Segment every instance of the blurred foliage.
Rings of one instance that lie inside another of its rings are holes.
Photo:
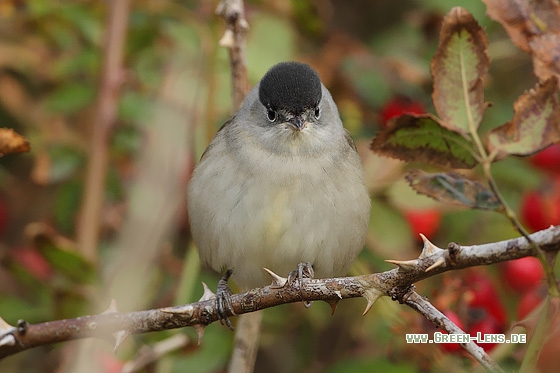
[[[90,132],[98,92],[107,15],[107,2],[94,1],[8,0],[0,2],[0,126],[13,128],[27,137],[33,147],[29,155],[0,157],[0,272],[0,316],[13,325],[19,318],[34,322],[78,316],[92,309],[104,309],[93,294],[98,282],[102,283],[112,256],[111,249],[130,208],[128,202],[137,171],[137,157],[150,139],[145,136],[147,127],[157,128],[158,123],[145,120],[160,95],[168,66],[196,64],[206,85],[200,90],[184,92],[196,98],[197,115],[188,117],[196,160],[215,132],[232,111],[227,53],[217,43],[223,31],[222,21],[213,14],[218,1],[170,0],[158,1],[138,0],[133,2],[124,53],[125,63],[117,122],[108,153],[110,164],[101,233],[101,261],[96,266],[86,262],[73,247],[77,215],[81,201]],[[511,118],[514,99],[535,83],[530,58],[513,46],[501,26],[486,17],[483,2],[469,0],[343,1],[274,1],[252,0],[245,2],[249,25],[247,60],[250,79],[253,84],[277,61],[296,59],[313,64],[331,91],[363,157],[373,208],[367,246],[352,270],[352,275],[391,269],[384,259],[410,259],[417,256],[422,246],[403,217],[407,208],[436,206],[443,213],[443,223],[431,241],[444,248],[451,241],[467,244],[491,242],[517,236],[504,217],[490,212],[468,211],[438,204],[407,189],[402,179],[410,165],[372,155],[366,146],[380,127],[379,109],[389,98],[400,94],[423,104],[432,112],[429,64],[436,49],[441,18],[453,6],[463,6],[473,14],[489,35],[491,67],[484,92],[495,105],[486,111],[485,132]],[[406,345],[403,334],[435,331],[412,311],[386,299],[377,303],[366,317],[359,317],[366,303],[360,299],[341,302],[333,318],[327,305],[316,304],[308,310],[299,305],[287,305],[265,311],[262,344],[256,371],[280,372],[447,371],[470,371],[471,361],[463,355],[444,354],[437,345]],[[146,296],[154,307],[171,305],[174,299],[195,302],[202,292],[200,280],[215,288],[218,274],[199,269],[192,253],[183,205],[166,238],[172,250],[162,250],[150,269],[157,281]],[[231,348],[233,333],[216,323],[208,327],[200,348],[195,344],[170,355],[146,371],[214,372],[224,370]],[[522,159],[510,159],[496,166],[495,175],[505,197],[516,209],[524,191],[537,186],[546,177]],[[63,348],[51,346],[21,353],[0,362],[1,372],[52,372],[61,361]],[[419,293],[436,298],[449,289],[450,278],[464,276],[464,271],[435,277],[418,284]],[[164,338],[170,333],[153,333],[129,339],[116,353],[120,362],[132,358],[141,346]],[[513,322],[518,298],[497,280],[496,284],[508,308],[509,322]],[[47,243],[31,228],[36,222],[48,226]],[[510,345],[511,351],[499,363],[510,364],[522,346]],[[499,279],[496,267],[481,269],[494,279]],[[183,331],[196,341],[196,333],[190,329]]]

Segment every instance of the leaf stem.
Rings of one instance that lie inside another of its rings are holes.
[[[529,233],[522,225],[514,212],[507,203],[501,194],[491,172],[491,161],[487,158],[485,162],[483,162],[483,167],[484,173],[488,181],[490,187],[500,203],[504,208],[504,213],[516,229],[529,243],[533,249],[534,253],[541,263],[546,274],[548,286],[548,292],[550,296],[555,297],[560,296],[560,293],[556,281],[553,268],[549,263],[542,249],[529,237]]]
[[[535,330],[529,342],[526,353],[521,366],[520,372],[531,372],[535,371],[539,355],[545,342],[546,332],[552,325],[552,317],[549,317],[548,309],[551,297],[559,297],[560,295],[553,269],[540,246],[529,237],[529,234],[520,222],[515,213],[507,203],[500,192],[496,182],[491,171],[491,167],[495,154],[488,155],[479,137],[473,122],[471,120],[473,115],[468,115],[470,133],[477,145],[480,155],[483,160],[482,165],[483,171],[491,189],[504,209],[504,213],[516,229],[528,242],[532,248],[534,253],[539,260],[546,274],[549,295],[542,311],[545,317],[540,317]],[[470,113],[470,106],[467,106],[467,113]]]
[[[475,124],[471,108],[471,104],[469,96],[469,89],[466,74],[464,63],[463,52],[461,48],[460,52],[461,56],[460,55],[461,75],[463,95],[465,103],[466,112],[469,125],[469,131],[471,136],[475,143],[480,156],[483,161],[487,158],[487,153],[477,132],[477,124]]]
[[[463,58],[460,58],[461,64],[461,73],[463,93],[465,103],[467,118],[469,125],[469,131],[472,138],[476,145],[479,155],[477,158],[482,160],[481,162],[485,176],[493,192],[504,209],[504,213],[511,222],[517,231],[524,237],[525,237],[532,247],[535,254],[541,263],[546,274],[549,294],[553,297],[559,297],[560,293],[556,281],[553,270],[542,250],[535,242],[530,239],[529,234],[522,225],[514,212],[509,206],[501,194],[491,172],[491,165],[496,155],[494,152],[489,156],[482,142],[477,130],[477,125],[474,121],[469,96],[469,92]]]
[[[548,332],[554,318],[551,312],[549,312],[551,308],[551,297],[549,296],[545,300],[543,307],[540,311],[541,317],[538,319],[536,327],[529,342],[526,352],[519,370],[520,373],[524,373],[535,372],[538,359]]]

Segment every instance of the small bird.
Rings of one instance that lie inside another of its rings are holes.
[[[309,65],[296,62],[283,62],[272,67],[246,97],[240,109],[219,130],[205,151],[192,176],[188,189],[188,211],[192,235],[199,252],[202,263],[219,272],[233,269],[232,279],[241,287],[247,289],[268,285],[271,279],[262,268],[267,268],[281,275],[286,275],[301,263],[310,263],[317,277],[330,277],[344,275],[364,245],[370,214],[370,199],[363,180],[363,169],[353,141],[343,126],[335,103],[316,72]]]

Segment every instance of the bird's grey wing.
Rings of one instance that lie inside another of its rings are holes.
[[[216,135],[233,122],[236,116],[234,115],[231,116],[231,117],[227,119],[217,132]],[[205,150],[202,155],[199,162],[203,160],[205,156],[214,145],[213,146],[213,142],[211,142]]]
[[[351,148],[355,151],[357,151],[356,145],[355,145],[354,141],[350,135],[349,131],[345,129],[344,128],[345,138]]]

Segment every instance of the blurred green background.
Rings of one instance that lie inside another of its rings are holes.
[[[215,288],[219,275],[200,267],[190,240],[184,195],[190,172],[219,126],[232,114],[230,73],[227,51],[217,45],[224,31],[223,21],[215,15],[216,1],[132,0],[128,22],[120,94],[116,96],[119,117],[111,132],[107,155],[109,162],[96,261],[84,258],[76,245],[78,215],[82,201],[89,148],[99,90],[108,13],[108,1],[7,0],[0,2],[0,126],[13,128],[28,138],[32,146],[31,153],[0,158],[0,316],[13,326],[19,318],[34,323],[104,311],[113,297],[122,311],[153,308],[196,301],[202,294],[201,280]],[[376,156],[367,149],[370,141],[383,124],[382,111],[393,98],[403,96],[432,112],[429,62],[437,48],[440,20],[455,5],[469,10],[489,34],[491,69],[486,82],[486,99],[494,104],[486,113],[482,133],[511,119],[514,99],[536,83],[530,57],[513,46],[501,26],[486,16],[483,2],[438,0],[366,1],[325,0],[245,1],[248,29],[247,66],[252,85],[275,63],[294,59],[312,64],[334,96],[346,127],[351,131],[364,162],[373,208],[367,245],[352,270],[352,275],[383,271],[393,267],[383,260],[416,258],[422,246],[407,215],[412,210],[431,211],[432,217],[420,216],[433,242],[443,248],[451,241],[466,245],[513,238],[517,234],[504,217],[492,212],[468,211],[444,206],[411,191],[402,178],[407,169],[418,166]],[[326,304],[316,303],[308,310],[298,303],[264,311],[263,338],[256,371],[283,372],[450,371],[471,371],[473,361],[461,353],[444,351],[439,345],[406,345],[405,333],[433,333],[436,329],[415,312],[387,299],[380,300],[365,317],[360,317],[366,301],[359,299],[341,302],[334,317]],[[190,329],[129,337],[114,355],[106,342],[92,352],[107,372],[115,372],[141,348],[180,332],[189,335],[193,342],[144,368],[141,372],[223,372],[232,346],[233,333],[217,323],[208,326],[201,347],[196,346],[196,332]],[[479,288],[469,278],[481,276],[496,290],[506,314],[498,332],[508,329],[515,320],[521,294],[510,291],[499,265],[444,274],[417,284],[419,293],[429,297],[441,310],[451,310],[472,324],[472,300]],[[65,372],[79,347],[74,342],[30,350],[0,361],[0,372]],[[550,176],[524,159],[506,159],[493,168],[504,197],[518,211],[524,192],[547,184]],[[516,367],[522,346],[509,345],[496,357],[503,368]],[[140,277],[147,281],[139,286],[132,279]],[[479,178],[476,168],[468,176]]]

